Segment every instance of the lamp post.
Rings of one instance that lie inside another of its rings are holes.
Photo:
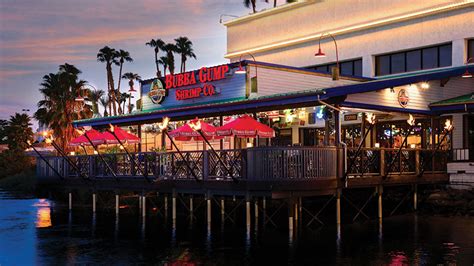
[[[333,80],[338,80],[339,78],[339,65],[338,48],[337,43],[335,38],[331,33],[327,32],[326,33],[322,33],[320,36],[318,44],[318,52],[315,54],[313,55],[317,58],[321,58],[326,57],[326,54],[322,51],[321,46],[321,39],[325,36],[327,35],[331,37],[335,45],[336,61],[336,70],[334,70],[334,68],[331,69],[332,71]]]
[[[45,139],[45,142],[52,145],[57,151],[61,157],[63,157],[69,165],[73,167],[82,178],[86,180],[90,180],[89,176],[85,176],[83,172],[81,171],[77,165],[73,163],[64,151],[64,150],[60,148],[58,144],[54,141],[54,139],[52,135],[48,137],[48,133],[46,131],[42,134]]]
[[[106,167],[111,173],[116,180],[119,181],[119,180],[116,174],[110,166],[106,161],[104,157],[100,154],[98,150],[89,137],[85,131],[83,130],[75,129],[80,133],[78,134],[84,135],[93,148],[95,152],[94,153],[99,156],[100,160],[103,162]]]
[[[466,64],[466,70],[462,76],[462,78],[471,78],[473,77],[472,73],[470,73],[468,69],[468,65],[471,61],[474,62],[474,58],[468,58],[466,61],[465,66]]]
[[[44,157],[32,144],[31,141],[27,140],[28,147],[32,148],[39,157],[45,162],[48,167],[52,169],[55,174],[62,180],[66,179],[64,177],[64,176],[59,173]]]
[[[430,158],[427,160],[426,161],[424,160],[419,174],[418,177],[420,177],[424,174],[425,168],[425,162],[431,162],[433,158],[435,153],[441,146],[441,145],[447,136],[454,128],[449,119],[447,119],[444,127],[445,133],[444,135],[438,143],[435,149],[431,154],[430,152]]]
[[[111,133],[118,142],[121,148],[122,146],[130,160],[134,162],[138,169],[142,174],[148,182],[152,182],[148,179],[148,174],[141,168],[141,164],[135,160],[135,159],[129,152],[115,133],[115,127],[111,124],[110,123],[108,131]]]
[[[415,120],[411,114],[409,114],[409,118],[407,121],[409,127],[403,141],[400,146],[395,157],[393,158],[392,159],[385,173],[384,178],[384,179],[387,177],[391,170],[396,160],[398,160],[404,145],[405,145],[408,139],[408,137],[412,129],[415,124]]]
[[[347,179],[348,174],[350,171],[355,162],[355,161],[361,150],[369,133],[371,132],[375,124],[375,114],[371,113],[367,113],[366,120],[369,124],[369,128],[368,130],[364,132],[363,138],[362,138],[360,143],[354,155],[353,155],[349,165],[347,169],[346,170],[344,177],[344,181],[348,180]]]
[[[198,120],[194,122],[190,122],[189,125],[193,130],[199,133],[206,143],[210,148],[214,155],[217,157],[218,161],[222,166],[227,173],[233,180],[237,182],[238,180],[234,177],[232,173],[228,168],[223,162],[219,155],[212,146],[204,134],[201,129],[201,125],[200,120]]]
[[[234,72],[237,74],[246,74],[246,70],[244,69],[243,68],[242,59],[243,55],[249,55],[253,60],[255,64],[255,89],[259,88],[258,87],[258,70],[256,62],[257,62],[255,58],[252,54],[247,52],[248,53],[241,54],[239,58],[239,67],[237,71]],[[253,88],[252,84],[251,82],[251,87],[250,92],[252,92]],[[250,79],[251,81],[253,80],[251,79]]]
[[[158,126],[163,134],[165,134],[170,140],[172,145],[177,151],[183,161],[184,161],[187,168],[191,173],[196,181],[200,181],[202,180],[198,178],[194,171],[189,164],[189,162],[185,157],[177,146],[174,141],[168,133],[167,128],[170,120],[167,116],[162,119],[162,123],[159,123]]]

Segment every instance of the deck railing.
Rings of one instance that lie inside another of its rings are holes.
[[[355,158],[356,149],[348,148],[348,165],[352,165],[348,171],[348,176],[371,176],[375,175],[379,176],[396,175],[419,175],[420,173],[437,172],[446,172],[449,155],[449,151],[441,150],[435,151],[427,149],[402,149],[399,155],[397,156],[399,149],[375,148],[363,148]]]
[[[117,178],[136,178],[184,180],[220,180],[242,179],[253,180],[294,180],[317,179],[334,179],[344,174],[343,165],[344,152],[341,148],[331,147],[262,147],[246,149],[220,150],[215,154],[211,151],[192,151],[182,152],[182,156],[176,152],[152,152],[131,154],[132,158],[125,154],[104,154],[102,159],[97,155],[68,156],[76,167],[72,167],[61,157],[46,157],[50,164],[65,178],[78,178],[82,177],[103,178],[114,178],[113,172]],[[355,149],[347,149],[348,177],[401,175],[413,175],[422,173],[445,172],[449,156],[449,151],[439,151],[411,149],[403,149],[397,158],[398,149],[386,149],[362,148],[358,156],[355,156]],[[37,174],[41,177],[56,177],[55,173],[42,161],[38,159],[37,168]]]

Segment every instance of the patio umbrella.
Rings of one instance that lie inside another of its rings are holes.
[[[111,126],[114,127],[113,130],[118,139],[123,143],[131,144],[135,144],[140,143],[140,138],[138,137],[117,126]],[[103,133],[102,133],[104,140],[105,143],[110,144],[119,144],[119,143],[115,137],[113,136],[111,132],[107,131]]]
[[[96,145],[104,144],[105,142],[104,137],[103,139],[103,134],[93,129],[87,131],[83,134],[87,134],[87,136],[95,146]],[[90,143],[84,135],[82,135],[78,137],[69,142],[70,147],[71,146],[90,146]]]
[[[275,131],[268,126],[257,121],[248,115],[244,115],[216,129],[216,134],[219,136],[235,136],[243,138],[255,138],[257,135],[261,138],[271,138],[275,136]]]
[[[200,134],[191,128],[189,124],[186,124],[174,130],[169,132],[169,136],[177,140],[181,141],[198,140],[202,141],[203,139]],[[216,134],[216,127],[202,121],[200,121],[201,125],[201,130],[204,135],[208,140],[213,139],[219,139],[223,137],[217,137]],[[192,121],[194,122],[198,119],[196,119]]]

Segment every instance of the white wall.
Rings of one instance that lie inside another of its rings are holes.
[[[463,1],[433,0],[367,0],[363,1],[343,0],[323,0],[319,1],[307,1],[280,12],[267,12],[263,14],[236,20],[227,24],[228,57],[233,61],[238,60],[238,55],[231,55],[237,52],[278,43],[325,32],[334,32],[338,30],[395,17],[452,5]],[[449,42],[453,42],[453,65],[462,65],[465,59],[465,39],[474,37],[474,2],[471,1],[461,8],[454,8],[438,13],[434,12],[430,15],[419,16],[404,21],[347,32],[336,36],[340,60],[358,58],[363,58],[363,76],[373,76],[373,55]],[[258,61],[269,62],[300,67],[336,61],[333,41],[325,37],[321,43],[323,50],[328,54],[326,58],[318,59],[313,56],[317,49],[317,37],[309,41],[274,49],[265,49],[252,52]]]

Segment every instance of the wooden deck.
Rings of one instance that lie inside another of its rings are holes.
[[[94,190],[139,191],[170,193],[203,194],[210,193],[218,195],[253,196],[264,196],[274,198],[282,198],[290,196],[312,196],[333,194],[339,189],[362,188],[366,187],[445,183],[450,179],[446,172],[447,152],[439,151],[407,149],[400,152],[394,149],[363,149],[359,154],[355,154],[355,150],[349,149],[344,159],[344,149],[333,147],[271,147],[236,150],[221,150],[214,154],[210,151],[175,152],[161,153],[117,154],[83,156],[55,157],[47,157],[48,162],[55,168],[58,173],[49,168],[45,162],[38,160],[37,169],[38,180],[42,184],[68,189],[87,188]],[[343,160],[347,161],[346,167]]]

